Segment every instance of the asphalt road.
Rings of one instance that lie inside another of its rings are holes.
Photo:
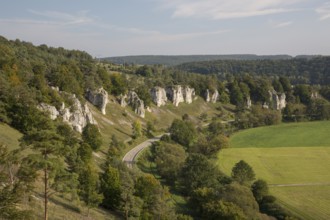
[[[138,154],[144,150],[146,148],[152,145],[152,143],[160,140],[160,138],[165,134],[162,134],[147,140],[141,143],[135,147],[125,154],[125,155],[122,160],[122,161],[126,163],[129,168],[132,168],[135,162],[135,160]]]

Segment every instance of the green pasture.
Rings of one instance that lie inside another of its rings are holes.
[[[328,219],[330,213],[330,122],[308,122],[304,123],[284,124],[278,126],[264,127],[242,131],[237,133],[230,138],[230,148],[221,151],[218,155],[218,164],[221,170],[229,175],[234,164],[243,159],[253,167],[257,177],[266,180],[270,187],[270,192],[277,197],[279,202],[293,212],[304,219]]]
[[[248,147],[246,148],[255,147],[303,147],[326,146],[330,146],[330,122],[326,121],[321,121],[319,122],[314,122],[292,123],[277,125],[276,126],[262,127],[251,129],[241,131],[233,135],[230,139],[230,146],[234,148],[240,147]]]

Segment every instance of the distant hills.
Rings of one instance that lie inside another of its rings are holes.
[[[163,64],[161,65],[172,66],[192,62],[208,61],[223,60],[285,60],[295,58],[289,55],[265,55],[243,54],[235,54],[231,55],[145,55],[129,56],[125,56],[111,57],[101,58],[102,61],[106,61],[117,64],[127,64],[146,65]],[[297,57],[311,58],[315,56],[304,55]]]

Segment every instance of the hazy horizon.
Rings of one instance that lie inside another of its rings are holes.
[[[238,0],[134,0],[112,1],[101,0],[91,1],[86,0],[74,1],[67,1],[63,0],[55,1],[46,0],[42,1],[23,1],[14,0],[3,3],[0,9],[0,35],[12,40],[18,39],[38,45],[43,44],[54,47],[61,47],[86,51],[94,57],[132,56],[141,55],[220,55],[243,54],[270,55],[330,55],[330,45],[328,41],[330,37],[330,2],[323,0],[295,0],[291,1],[277,0],[248,0],[243,2]]]

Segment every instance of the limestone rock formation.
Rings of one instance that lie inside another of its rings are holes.
[[[166,88],[166,94],[168,99],[176,106],[180,105],[178,104],[185,101],[183,96],[182,89],[181,85],[175,85]]]
[[[185,86],[183,89],[183,95],[185,102],[189,104],[192,103],[193,99],[195,95],[195,91],[194,88],[190,88],[189,86]]]
[[[38,107],[37,105],[38,109],[39,109],[45,112],[48,112],[51,119],[54,120],[60,115],[59,111],[57,110],[55,106],[49,105],[45,103],[41,103],[41,105],[40,103]]]
[[[86,102],[83,106],[80,101],[79,101],[74,94],[69,97],[72,101],[74,105],[67,107],[66,108],[64,102],[62,105],[61,109],[57,110],[55,106],[47,105],[49,104],[42,103],[37,107],[40,109],[49,112],[50,114],[51,119],[55,120],[56,118],[60,117],[75,130],[81,133],[82,133],[84,127],[89,123],[93,124],[97,124],[97,123],[94,119],[90,110]]]
[[[312,91],[311,95],[311,99],[318,99],[319,97],[319,95],[317,91]]]
[[[194,88],[190,88],[189,86],[182,87],[181,85],[175,85],[166,88],[166,94],[168,99],[176,106],[177,106],[182,102],[190,103],[192,102],[195,95],[195,91]]]
[[[281,110],[286,107],[286,103],[287,105],[286,101],[286,97],[285,93],[283,93],[279,95],[279,106],[278,104],[279,110]]]
[[[126,95],[121,95],[118,97],[119,103],[121,106],[122,107],[126,107],[127,105],[126,98],[127,100],[127,95],[125,94]]]
[[[131,91],[130,91],[127,96],[127,104],[131,106],[136,114],[143,118],[145,117],[145,111],[144,104],[143,100],[140,99],[136,93],[137,92]]]
[[[208,89],[207,89],[205,93],[205,98],[206,102],[216,103],[217,99],[218,101],[219,95],[219,94],[217,90],[216,90],[213,92]]]
[[[151,89],[150,92],[152,99],[153,102],[159,107],[165,105],[167,101],[167,98],[165,89],[160,87],[155,87]]]
[[[93,91],[88,90],[86,94],[86,96],[87,100],[91,102],[94,105],[100,109],[103,115],[107,114],[106,113],[106,106],[108,102],[108,95],[107,91],[102,88],[97,89],[99,90]]]
[[[286,95],[284,93],[280,94],[279,94],[274,90],[269,90],[269,99],[271,108],[276,110],[280,110],[286,107]]]
[[[248,96],[246,102],[247,107],[249,110],[252,106],[252,102],[250,96]]]

